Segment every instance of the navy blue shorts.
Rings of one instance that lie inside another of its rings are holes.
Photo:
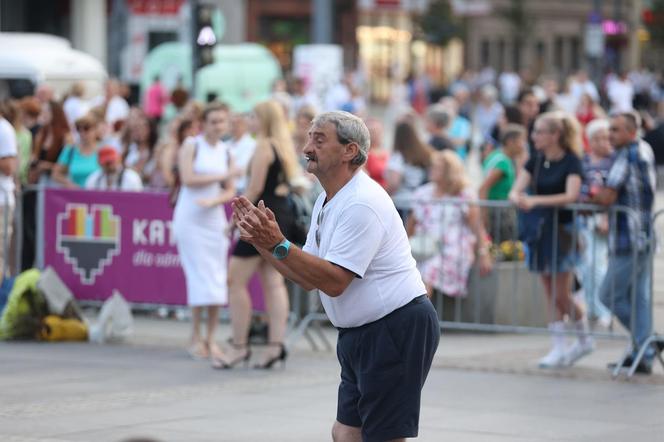
[[[341,381],[338,392],[337,421],[348,426],[361,427],[363,441],[380,441],[417,436],[419,419],[421,392],[441,336],[436,312],[428,297],[422,295],[377,321],[354,328],[339,329],[337,354],[341,367]]]

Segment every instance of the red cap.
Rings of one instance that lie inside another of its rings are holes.
[[[98,161],[101,166],[118,161],[120,161],[120,156],[118,151],[114,147],[110,146],[105,146],[100,148],[98,152]]]

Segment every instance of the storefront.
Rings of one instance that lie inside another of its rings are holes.
[[[395,87],[413,75],[425,75],[432,89],[442,87],[462,69],[463,53],[461,41],[455,41],[444,47],[431,44],[418,38],[414,14],[422,12],[418,9],[399,7],[383,7],[375,4],[373,8],[361,8],[359,19],[359,25],[356,32],[359,49],[359,62],[370,81],[369,93],[372,100],[383,103],[389,101]]]
[[[311,28],[313,8],[312,0],[247,0],[247,40],[265,45],[275,54],[285,72],[292,70],[292,58],[294,47],[300,44],[307,44],[312,42],[311,36],[312,32]],[[356,24],[356,9],[354,0],[335,0],[333,13],[329,19],[333,21],[332,25],[333,33],[333,43],[341,45],[344,50],[344,62],[347,67],[355,66],[356,46],[353,35]]]

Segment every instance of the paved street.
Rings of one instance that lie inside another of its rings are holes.
[[[0,442],[73,441],[118,442],[131,437],[146,436],[162,442],[235,441],[330,441],[329,432],[335,413],[338,366],[333,352],[314,352],[304,338],[293,347],[286,369],[263,372],[252,370],[213,371],[206,361],[193,361],[184,353],[190,323],[136,315],[135,332],[126,343],[113,345],[23,343],[0,343]],[[664,433],[664,370],[657,364],[653,376],[637,376],[631,380],[612,380],[605,365],[620,355],[626,343],[618,340],[598,341],[598,349],[571,369],[548,371],[537,369],[536,360],[548,350],[548,336],[444,333],[424,392],[419,440],[471,442],[536,441],[661,441]],[[655,262],[655,329],[664,331],[664,255],[660,253]],[[218,333],[221,342],[231,334],[227,322]],[[324,334],[334,344],[335,332],[325,328]],[[664,207],[664,198],[660,191],[656,207]]]
[[[329,430],[335,411],[338,368],[333,352],[313,352],[302,339],[288,360],[287,368],[264,372],[252,370],[213,371],[205,361],[191,361],[183,351],[188,323],[137,317],[136,334],[129,343],[120,345],[0,343],[0,387],[3,393],[0,408],[0,441],[120,441],[133,436],[149,436],[161,441],[308,441],[329,440]],[[545,372],[535,368],[536,357],[547,349],[546,336],[509,336],[445,334],[424,392],[419,441],[622,441],[626,440],[659,441],[664,431],[661,412],[664,401],[664,373],[659,366],[652,377],[638,377],[633,381],[612,381],[603,365],[620,353],[622,342],[601,341],[598,351],[572,369]],[[226,337],[229,331],[225,326],[219,335]],[[326,334],[333,340],[333,331]]]
[[[141,435],[165,442],[194,441],[330,441],[329,432],[335,413],[338,366],[333,352],[314,352],[305,339],[300,339],[292,349],[286,369],[263,372],[252,370],[213,371],[206,361],[192,361],[184,352],[190,323],[136,315],[135,332],[126,343],[113,345],[21,343],[0,343],[0,441],[73,441],[116,442]],[[664,433],[664,370],[657,365],[653,376],[637,376],[631,380],[612,380],[605,365],[621,355],[625,342],[617,340],[598,341],[598,349],[571,369],[548,371],[537,369],[536,360],[548,350],[548,337],[541,335],[503,335],[444,333],[423,396],[420,441],[482,441],[661,441]],[[661,332],[664,328],[664,258],[660,253],[655,263],[655,328]],[[231,334],[227,322],[218,333],[221,342]],[[325,328],[324,334],[334,344],[335,332]],[[657,207],[664,206],[660,192]]]

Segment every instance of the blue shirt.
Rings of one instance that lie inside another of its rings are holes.
[[[612,154],[611,156],[603,158],[596,162],[593,162],[590,155],[585,155],[582,160],[583,172],[583,180],[581,188],[581,200],[583,201],[590,196],[591,190],[594,187],[602,187],[606,185],[606,179],[613,163],[616,154]]]
[[[620,210],[615,216],[609,216],[612,227],[610,231],[609,246],[614,253],[621,254],[631,253],[635,246],[638,251],[643,251],[647,248],[650,235],[651,219],[654,196],[654,191],[648,171],[651,166],[648,158],[644,156],[639,148],[637,141],[617,150],[616,157],[606,179],[606,186],[617,192],[617,205],[627,207],[635,211],[637,216],[630,216]]]
[[[69,179],[83,189],[88,176],[99,169],[98,158],[97,151],[88,155],[83,155],[78,146],[73,145],[69,145],[64,147],[59,156],[57,162],[60,165],[66,166]]]
[[[453,121],[449,129],[448,134],[449,137],[455,139],[461,139],[465,141],[461,144],[454,147],[458,150],[465,150],[467,144],[470,139],[472,132],[472,126],[469,120],[461,116],[457,116]]]

